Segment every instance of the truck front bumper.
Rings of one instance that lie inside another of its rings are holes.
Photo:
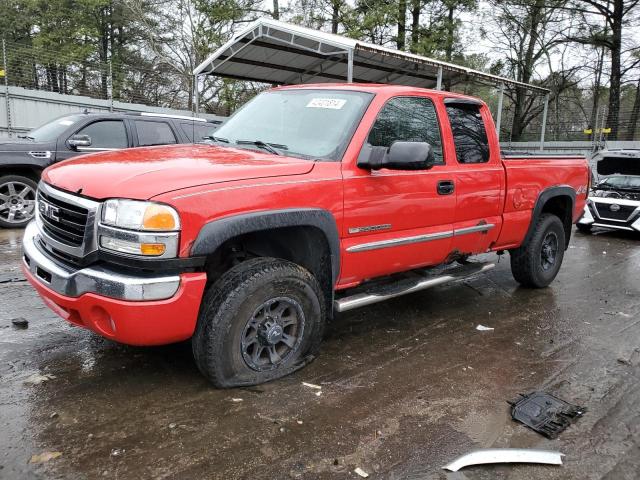
[[[26,277],[51,309],[70,323],[86,328],[115,341],[133,345],[160,345],[184,340],[191,337],[195,328],[200,304],[206,281],[206,273],[184,273],[177,275],[160,276],[148,274],[133,275],[103,266],[76,269],[53,260],[38,244],[38,227],[33,222],[26,227],[23,243],[23,270]]]

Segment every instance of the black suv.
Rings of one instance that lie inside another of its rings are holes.
[[[61,117],[13,140],[0,141],[0,227],[13,228],[23,227],[35,216],[35,198],[37,186],[42,170],[53,163],[71,158],[80,154],[142,146],[200,142],[213,134],[222,121],[182,116],[174,116],[150,113],[90,113],[86,112]]]

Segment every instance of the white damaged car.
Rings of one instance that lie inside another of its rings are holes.
[[[640,150],[603,150],[596,155],[598,182],[593,186],[582,216],[576,225],[580,231],[587,233],[594,227],[600,227],[619,230],[636,231],[640,232]]]

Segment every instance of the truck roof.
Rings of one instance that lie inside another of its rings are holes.
[[[420,92],[424,93],[427,92],[432,96],[437,96],[445,98],[453,98],[472,101],[474,103],[485,103],[476,97],[461,94],[448,91],[422,88],[418,87],[386,84],[358,83],[318,83],[316,84],[300,84],[274,87],[273,90],[305,89],[322,90],[347,90],[365,92],[377,94],[383,92],[390,95],[399,95]]]

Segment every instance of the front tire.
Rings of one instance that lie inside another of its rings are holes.
[[[322,292],[316,280],[309,271],[291,262],[272,258],[255,258],[239,264],[223,274],[221,278],[208,288],[204,296],[196,329],[192,341],[193,354],[198,368],[216,387],[225,388],[260,384],[286,375],[304,366],[314,358],[319,348],[324,330],[326,316]]]
[[[7,228],[23,228],[35,217],[35,209],[37,185],[35,181],[30,178],[19,175],[7,175],[0,177],[0,227]]]
[[[524,286],[534,288],[543,288],[549,285],[555,278],[562,264],[565,248],[565,231],[561,220],[553,214],[542,214],[537,221],[530,239],[527,244],[510,251],[511,263],[511,268],[514,279]]]

